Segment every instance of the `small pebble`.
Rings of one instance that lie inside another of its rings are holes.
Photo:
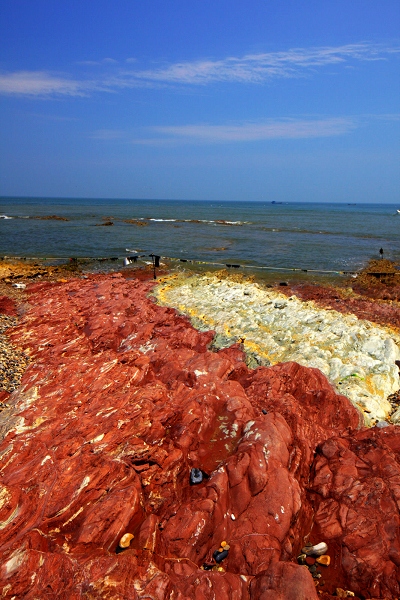
[[[122,548],[126,548],[130,546],[131,541],[134,537],[134,535],[130,533],[125,533],[121,538],[119,542],[119,546]]]
[[[197,468],[192,468],[190,472],[190,485],[195,485],[201,483],[203,480],[203,474],[201,470]]]
[[[307,545],[302,549],[302,553],[309,555],[319,556],[324,554],[327,552],[328,548],[327,544],[324,542],[319,543],[313,546],[311,545]]]
[[[198,484],[202,482],[206,479],[209,479],[209,475],[204,471],[198,468],[192,468],[190,472],[190,485],[193,485]]]

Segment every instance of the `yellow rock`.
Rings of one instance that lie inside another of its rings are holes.
[[[330,564],[330,556],[328,555],[322,555],[317,558],[316,557],[316,562],[320,564],[325,566],[329,566]]]
[[[342,588],[336,588],[336,593],[337,597],[344,598],[349,597],[353,597],[356,595],[352,592],[347,590],[343,590]]]
[[[121,538],[119,542],[119,546],[122,548],[126,548],[129,547],[131,541],[134,537],[134,535],[130,533],[125,533]]]

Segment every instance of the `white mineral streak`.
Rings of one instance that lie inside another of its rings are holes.
[[[344,315],[333,310],[320,308],[312,301],[302,301],[294,296],[288,298],[281,293],[263,288],[258,284],[221,279],[213,275],[195,275],[188,278],[172,276],[163,280],[154,291],[159,304],[171,306],[190,317],[197,328],[215,330],[221,346],[241,340],[247,354],[261,364],[275,364],[280,362],[295,361],[304,366],[319,368],[324,373],[339,393],[346,395],[364,414],[365,422],[371,425],[390,416],[392,408],[386,398],[400,388],[398,368],[394,362],[400,359],[400,337],[394,330],[359,319],[353,315]]]
[[[18,549],[18,550],[13,553],[8,561],[4,564],[6,575],[8,576],[15,571],[20,568],[26,557],[26,552]]]

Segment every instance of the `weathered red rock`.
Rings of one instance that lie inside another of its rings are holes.
[[[4,390],[1,390],[0,393],[0,402],[2,403],[6,402],[9,397],[10,393]]]
[[[315,473],[312,486],[316,493],[314,500],[316,530],[322,531],[329,546],[336,550],[336,568],[341,568],[343,580],[351,590],[362,595],[369,593],[371,597],[396,598],[400,595],[399,574],[400,558],[399,517],[400,495],[400,465],[399,460],[400,436],[396,427],[392,426],[381,430],[376,428],[361,431],[352,436],[333,437],[322,444],[314,465]]]
[[[279,291],[289,296],[293,294],[304,300],[312,300],[321,307],[333,309],[338,312],[346,314],[355,314],[358,318],[372,321],[376,323],[384,325],[389,324],[393,327],[400,328],[400,308],[398,304],[400,297],[400,285],[392,288],[377,287],[371,287],[368,289],[358,286],[354,281],[353,288],[356,293],[352,295],[344,294],[341,289],[336,289],[332,287],[318,286],[307,284],[292,285],[283,288],[279,288]]]
[[[15,301],[10,298],[6,296],[0,296],[0,314],[4,314],[12,316],[16,316],[17,314],[16,305]]]
[[[290,363],[249,371],[237,346],[215,353],[207,350],[213,332],[199,333],[173,310],[157,306],[146,296],[154,284],[112,276],[93,276],[63,284],[38,284],[31,288],[30,308],[11,336],[14,342],[31,353],[32,360],[19,389],[8,399],[14,406],[8,432],[0,446],[2,461],[0,507],[1,544],[0,590],[4,598],[126,598],[183,599],[314,600],[319,598],[310,572],[295,559],[306,542],[327,541],[334,566],[324,569],[326,599],[339,586],[369,597],[397,598],[400,493],[397,463],[400,439],[396,428],[358,431],[360,416],[345,397],[337,396],[321,372]],[[221,564],[225,572],[204,571],[199,568],[209,561],[223,539],[231,546],[227,557]],[[190,468],[199,467],[210,475],[200,485],[189,486]],[[118,540],[127,531],[135,535],[127,549],[116,555]]]

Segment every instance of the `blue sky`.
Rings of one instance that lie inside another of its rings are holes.
[[[400,202],[400,2],[396,0],[156,0],[2,0],[0,7],[0,100],[1,104],[0,195],[284,201]]]

